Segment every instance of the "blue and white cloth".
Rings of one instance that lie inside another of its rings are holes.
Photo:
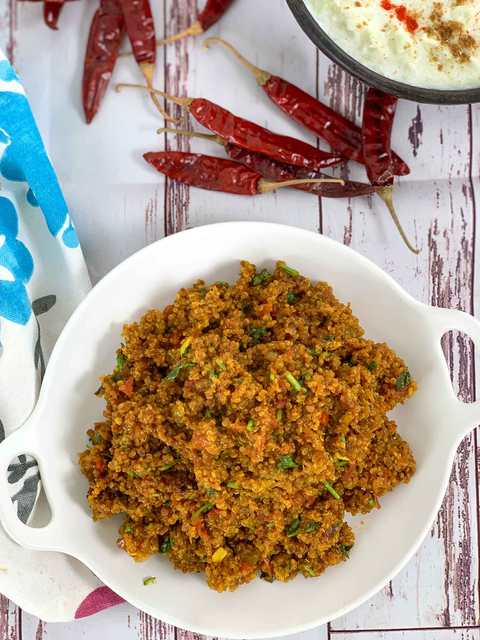
[[[66,320],[90,288],[90,282],[75,230],[55,174],[44,147],[23,88],[13,68],[0,51],[0,440],[22,424],[34,407],[49,354]],[[32,514],[39,489],[39,476],[35,461],[25,456],[21,456],[10,465],[8,479],[19,516],[26,523]]]

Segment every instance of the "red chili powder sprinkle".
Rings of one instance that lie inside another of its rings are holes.
[[[408,32],[412,33],[416,31],[419,26],[417,20],[413,16],[409,15],[405,6],[403,5],[397,5],[393,4],[390,0],[381,0],[381,7],[388,11],[394,11],[396,16],[398,20],[404,24]]]

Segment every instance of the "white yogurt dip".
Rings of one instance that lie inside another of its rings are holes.
[[[347,53],[369,68],[389,78],[424,88],[457,89],[480,87],[480,0],[305,0],[306,5],[324,31]]]

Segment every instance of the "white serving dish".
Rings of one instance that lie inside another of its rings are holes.
[[[82,561],[107,585],[132,604],[166,622],[206,635],[234,638],[272,637],[306,630],[345,614],[380,590],[411,558],[429,529],[442,501],[457,444],[480,420],[480,403],[462,404],[453,391],[440,342],[442,335],[450,329],[463,330],[480,346],[480,323],[466,313],[429,307],[414,300],[373,263],[343,245],[312,232],[276,224],[237,222],[200,227],[165,238],[138,252],[109,273],[82,302],[65,327],[51,355],[37,408],[25,425],[0,444],[0,520],[11,537],[26,548],[64,552]],[[159,555],[137,564],[116,547],[118,519],[93,523],[86,500],[87,483],[76,462],[86,443],[86,428],[101,417],[103,402],[94,396],[100,374],[111,372],[123,324],[138,318],[149,308],[166,306],[180,287],[192,284],[197,279],[234,281],[242,258],[270,268],[276,259],[282,259],[313,279],[329,281],[340,301],[350,302],[368,337],[386,342],[406,361],[420,388],[413,398],[393,412],[400,432],[412,446],[419,467],[411,482],[381,499],[382,509],[351,520],[357,540],[349,561],[328,569],[320,578],[306,580],[302,576],[286,584],[257,580],[231,593],[220,594],[208,589],[202,575],[185,575],[174,570],[168,560]],[[28,452],[37,458],[53,516],[47,527],[35,529],[24,525],[18,519],[7,489],[6,469],[13,456]],[[157,576],[156,584],[143,586],[144,576]]]

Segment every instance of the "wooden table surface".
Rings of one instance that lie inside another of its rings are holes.
[[[411,255],[402,245],[380,201],[364,198],[348,201],[320,200],[297,191],[248,199],[186,188],[161,179],[141,163],[140,152],[162,148],[165,140],[155,135],[155,128],[161,125],[145,97],[137,95],[124,99],[111,93],[94,125],[86,128],[81,119],[79,91],[83,50],[90,19],[97,3],[86,0],[69,4],[62,17],[60,31],[55,34],[42,25],[39,5],[11,0],[0,0],[0,46],[10,55],[23,79],[73,213],[93,281],[97,280],[128,255],[152,241],[185,228],[225,220],[262,220],[294,225],[325,234],[347,244],[376,262],[418,300],[474,313],[478,290],[475,277],[476,233],[476,202],[479,196],[480,108],[473,106],[443,107],[400,102],[394,134],[395,147],[412,167],[411,178],[402,180],[397,189],[396,203],[407,232],[421,248],[420,256]],[[382,591],[358,609],[331,624],[302,635],[306,639],[424,640],[479,639],[479,562],[477,439],[473,433],[460,446],[443,506],[419,552],[402,572]],[[290,79],[353,118],[360,118],[364,86],[319,54],[297,25],[283,0],[238,0],[214,32],[234,41],[257,64]],[[256,86],[254,80],[220,50],[204,52],[199,41],[189,41],[160,51],[157,85],[175,93],[210,97],[240,114],[285,133],[316,141],[275,109]],[[129,639],[153,640],[193,638],[191,634],[161,623],[125,604],[72,624],[45,624],[2,599],[0,607],[0,640]],[[443,339],[454,385],[465,402],[475,398],[475,360],[470,342],[464,335],[450,334]],[[158,33],[172,34],[191,23],[197,11],[196,0],[153,0]],[[207,143],[192,143],[169,136],[169,147],[220,153]],[[137,77],[131,61],[122,59],[115,78],[133,79]],[[349,167],[350,177],[363,176],[360,167]]]

